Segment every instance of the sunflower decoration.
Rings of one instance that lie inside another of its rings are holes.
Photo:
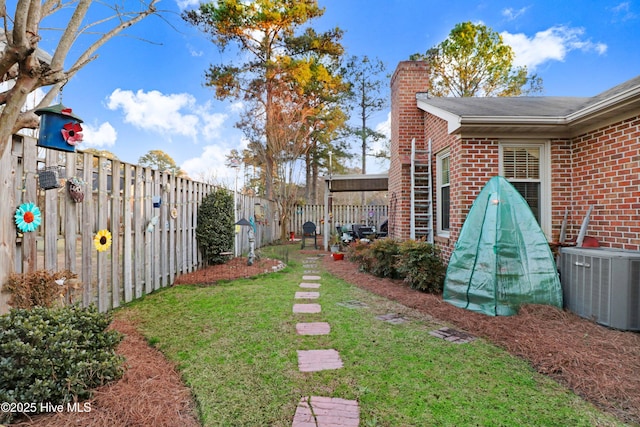
[[[112,235],[108,230],[104,229],[99,231],[94,238],[94,245],[99,252],[107,251],[110,247],[112,242]]]
[[[20,205],[16,211],[15,216],[15,221],[18,228],[21,232],[31,232],[36,230],[41,223],[41,212],[39,208],[32,202],[28,202]]]

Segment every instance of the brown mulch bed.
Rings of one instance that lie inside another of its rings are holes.
[[[236,257],[223,264],[209,266],[203,269],[189,273],[183,274],[177,277],[173,284],[213,284],[221,280],[231,280],[241,278],[246,278],[273,271],[273,267],[277,267],[282,264],[279,260],[263,259],[256,260],[252,266],[247,266],[247,257]]]
[[[123,426],[140,427],[156,426],[169,427],[179,426],[192,427],[200,425],[190,391],[182,382],[180,375],[169,361],[157,350],[149,346],[143,336],[137,332],[133,322],[123,318],[116,318],[110,326],[126,335],[116,351],[126,357],[126,372],[120,380],[97,389],[89,403],[89,411],[83,413],[61,412],[37,416],[30,420],[15,424],[21,426],[37,426],[60,427],[70,426],[103,427]]]
[[[518,315],[506,317],[493,317],[461,309],[443,301],[441,296],[428,294],[411,289],[400,280],[381,279],[358,271],[358,265],[348,261],[335,261],[327,255],[323,263],[327,271],[355,285],[451,324],[457,328],[485,339],[528,361],[539,372],[547,375],[568,387],[582,397],[627,423],[640,424],[640,333],[613,330],[554,307],[535,305],[524,306]]]

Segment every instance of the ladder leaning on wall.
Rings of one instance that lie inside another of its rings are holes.
[[[414,137],[411,147],[411,184],[410,239],[424,239],[429,243],[433,243],[433,223],[432,218],[433,214],[432,199],[431,146],[430,138],[426,150],[417,150]]]

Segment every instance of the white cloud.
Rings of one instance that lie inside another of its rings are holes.
[[[116,89],[109,97],[107,107],[112,110],[122,109],[125,115],[124,121],[144,130],[149,130],[160,133],[196,137],[199,117],[193,114],[185,114],[180,110],[191,109],[195,103],[195,98],[188,94],[175,94],[165,95],[158,91],[145,92],[139,89],[136,94],[128,90]]]
[[[200,3],[200,0],[176,0],[176,3],[180,10],[182,11],[189,8],[194,7],[198,7]]]
[[[235,113],[239,113],[243,111],[244,109],[244,103],[241,101],[237,101],[233,103],[232,103],[230,107],[229,108],[231,112]]]
[[[502,11],[502,15],[508,20],[511,21],[516,19],[524,14],[529,8],[529,6],[516,10],[512,8],[507,8]]]
[[[381,151],[388,151],[388,141],[390,141],[391,135],[391,115],[390,111],[387,115],[386,120],[378,123],[375,127],[375,131],[385,135],[385,140],[380,140],[373,142],[370,146],[368,151],[372,153],[377,153]],[[389,162],[387,159],[379,158],[374,158],[373,162],[368,162],[367,173],[383,173],[387,171],[389,167]]]
[[[205,53],[201,50],[196,50],[191,44],[187,44],[187,48],[189,52],[192,57],[202,57],[204,54]]]
[[[583,28],[573,28],[565,26],[555,26],[546,30],[538,32],[531,38],[524,34],[511,34],[507,32],[501,33],[504,42],[512,47],[515,53],[514,65],[519,66],[526,66],[531,70],[550,60],[564,61],[566,56],[570,51],[577,50],[585,52],[590,52],[594,51],[600,55],[604,54],[607,49],[607,45],[602,43],[595,43],[589,40],[583,39],[585,31]]]
[[[203,123],[201,127],[200,132],[206,140],[211,140],[220,137],[220,133],[228,117],[227,114],[210,112],[211,108],[210,102],[201,107],[194,109]]]
[[[192,95],[184,93],[176,94],[164,94],[158,91],[145,92],[139,89],[135,94],[133,91],[117,89],[108,98],[107,107],[112,110],[121,110],[124,114],[124,121],[131,124],[140,129],[159,133],[170,139],[173,138],[190,137],[195,139],[200,137],[206,140],[210,140],[218,136],[227,116],[226,114],[211,112],[212,107],[210,103],[202,105],[197,104],[196,100]]]
[[[639,16],[631,10],[631,2],[622,2],[611,9],[614,14],[614,22],[621,21],[623,22],[626,21],[635,19]]]
[[[241,151],[247,147],[247,142],[243,137],[239,143],[225,142],[220,142],[214,145],[207,145],[202,148],[202,152],[199,157],[188,159],[180,165],[181,169],[187,172],[190,177],[204,179],[208,181],[214,180],[218,183],[230,183],[235,176],[235,172],[230,168],[225,165],[227,156],[233,148]]]
[[[91,147],[109,147],[115,145],[117,138],[117,132],[109,122],[105,122],[96,127],[86,123],[82,123],[83,133],[83,145]]]

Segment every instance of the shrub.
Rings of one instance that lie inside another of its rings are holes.
[[[40,412],[40,402],[58,405],[90,398],[91,389],[119,378],[123,373],[123,357],[115,353],[115,348],[123,337],[119,332],[106,330],[111,320],[110,316],[98,312],[94,306],[84,309],[76,305],[59,308],[36,307],[30,310],[22,309],[13,309],[6,315],[0,317],[0,402],[17,403],[36,402],[35,408],[28,408],[29,412]],[[10,421],[14,413],[0,413],[0,422]]]
[[[52,307],[57,301],[61,305],[66,300],[69,293],[76,289],[80,288],[76,274],[68,270],[56,272],[50,272],[46,270],[39,270],[34,272],[24,273],[11,273],[8,278],[3,288],[3,292],[9,292],[11,295],[8,302],[11,307],[27,309],[37,306],[44,307]],[[63,286],[58,285],[55,281],[64,278],[66,279]]]
[[[370,245],[371,254],[374,260],[371,270],[371,273],[379,277],[397,278],[401,276],[396,268],[398,255],[400,254],[400,244],[398,240],[390,238],[375,239]]]
[[[205,261],[211,264],[222,264],[226,261],[225,257],[219,254],[223,252],[228,252],[233,249],[234,231],[233,195],[225,189],[216,189],[204,198],[198,210],[198,214],[196,232],[196,236],[199,245],[202,250]]]
[[[404,280],[414,289],[432,293],[437,293],[442,292],[446,272],[446,268],[440,256],[440,252],[436,246],[422,241],[406,240],[400,246],[400,254],[399,261],[397,265],[398,270],[405,278]]]
[[[356,263],[359,265],[359,270],[365,272],[370,272],[374,260],[372,257],[369,244],[358,241],[353,242],[347,246],[346,253],[347,259]]]

